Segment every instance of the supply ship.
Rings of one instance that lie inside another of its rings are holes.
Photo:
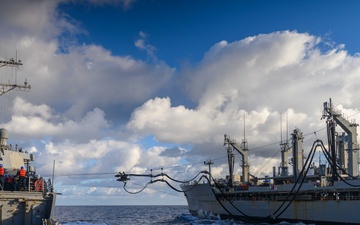
[[[238,143],[228,135],[224,135],[224,144],[227,150],[229,170],[229,175],[224,179],[214,179],[211,174],[211,161],[203,162],[209,165],[209,171],[205,171],[205,174],[200,180],[182,184],[180,188],[184,191],[190,213],[201,216],[208,215],[239,220],[250,223],[277,223],[282,221],[318,224],[360,224],[360,215],[357,211],[357,207],[360,207],[360,186],[358,161],[359,155],[359,148],[357,140],[357,124],[353,121],[349,121],[333,108],[331,100],[324,103],[322,119],[326,120],[327,138],[326,145],[319,139],[314,142],[308,155],[304,156],[303,145],[304,137],[300,129],[295,129],[291,135],[291,141],[281,142],[281,164],[277,167],[273,167],[272,176],[257,177],[249,173],[249,151],[246,139]],[[241,166],[242,172],[241,176],[233,174],[234,168],[234,150],[241,155],[242,161]],[[322,163],[315,164],[314,157],[316,151],[321,151],[326,161]]]
[[[303,144],[304,136],[300,129],[294,129],[289,140],[280,141],[281,163],[277,167],[273,167],[272,174],[264,177],[258,177],[250,173],[248,144],[245,137],[240,144],[228,135],[224,135],[224,145],[227,152],[229,175],[222,179],[214,178],[211,173],[211,165],[215,163],[211,160],[203,162],[210,167],[207,171],[200,171],[196,177],[186,181],[182,181],[169,176],[161,169],[161,173],[153,174],[152,168],[150,174],[134,174],[122,172],[116,173],[117,181],[124,182],[124,190],[132,195],[142,192],[150,183],[163,182],[177,192],[183,192],[187,200],[189,212],[195,216],[236,220],[253,224],[261,223],[300,222],[308,224],[360,224],[360,215],[357,211],[357,207],[360,207],[359,152],[359,146],[357,140],[357,130],[358,124],[345,118],[341,113],[334,108],[331,99],[323,104],[323,113],[322,118],[326,123],[326,143],[319,139],[314,141],[308,155],[304,155]],[[127,189],[126,185],[131,176],[136,177],[149,177],[150,181],[140,190],[135,192]],[[235,155],[236,151],[241,157],[241,174],[234,174]],[[317,151],[321,153],[324,161],[315,163],[314,156]],[[175,188],[170,182],[181,183],[180,189]]]
[[[16,144],[7,144],[9,133],[7,129],[1,127],[0,132],[0,163],[4,170],[4,175],[0,179],[4,179],[4,183],[0,183],[0,225],[48,225],[57,224],[53,219],[56,195],[53,188],[53,180],[43,178],[36,173],[35,167],[31,164],[35,159],[34,154],[30,153]],[[21,85],[15,83],[0,83],[0,97],[9,92],[14,90],[27,91],[32,87],[26,81]],[[0,69],[6,69],[7,71],[15,71],[22,65],[21,61],[16,59],[0,60]],[[25,181],[19,179],[18,172],[22,166],[27,171]],[[17,81],[17,74],[14,72],[14,80]]]

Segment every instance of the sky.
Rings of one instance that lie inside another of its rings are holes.
[[[203,161],[213,159],[212,172],[214,177],[223,178],[228,172],[223,138],[225,133],[241,142],[245,135],[249,147],[250,161],[250,173],[260,177],[272,174],[272,167],[280,164],[280,141],[287,138],[296,127],[304,133],[304,153],[309,152],[311,145],[317,138],[325,140],[325,121],[321,120],[323,103],[331,98],[336,108],[350,119],[360,121],[360,96],[358,89],[360,70],[360,26],[359,1],[265,1],[165,0],[48,0],[4,0],[0,9],[0,61],[16,57],[24,63],[17,72],[17,83],[26,79],[31,86],[30,92],[13,91],[1,97],[0,126],[9,130],[9,143],[16,143],[34,154],[37,173],[50,178],[55,161],[55,190],[63,195],[57,196],[57,205],[182,205],[187,203],[184,195],[173,190],[164,183],[149,184],[140,194],[128,194],[114,176],[119,172],[146,174],[164,172],[179,180],[188,180],[200,171],[208,168]],[[127,190],[137,192],[150,180],[133,177],[126,185]],[[3,68],[0,72],[3,81],[10,80],[10,71]],[[236,154],[235,172],[240,173],[240,156]]]

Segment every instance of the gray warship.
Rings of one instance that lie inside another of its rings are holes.
[[[132,194],[138,193],[145,189],[147,185],[157,182],[164,182],[175,191],[183,192],[187,200],[189,212],[194,215],[202,217],[212,218],[231,219],[253,224],[261,223],[300,222],[308,224],[360,224],[360,215],[357,211],[360,206],[359,146],[357,139],[357,130],[358,124],[349,120],[334,108],[331,100],[324,102],[322,119],[326,122],[327,136],[325,145],[319,138],[314,141],[308,155],[304,155],[303,142],[304,136],[300,129],[294,129],[290,138],[285,141],[280,141],[281,159],[280,165],[273,167],[272,175],[258,177],[250,173],[249,155],[250,151],[244,133],[244,139],[239,143],[228,135],[224,135],[224,144],[227,154],[229,173],[225,178],[214,178],[211,173],[212,160],[203,162],[209,169],[198,173],[195,177],[186,181],[177,180],[162,172],[158,174],[134,174],[122,172],[116,173],[117,180],[124,183],[124,190]],[[132,176],[152,179],[142,189],[136,192],[130,192],[125,186]],[[234,165],[236,152],[241,156],[241,174],[234,174]],[[314,157],[317,151],[322,154],[324,161],[315,162]],[[170,182],[181,183],[180,189],[176,189]]]
[[[25,151],[20,146],[7,143],[9,134],[8,129],[0,128],[0,162],[5,170],[4,179],[4,185],[0,185],[0,225],[49,225],[58,224],[53,219],[56,195],[52,184],[53,180],[44,178],[37,175],[35,167],[31,164],[35,159],[34,154]],[[0,83],[0,96],[14,90],[28,91],[31,87],[26,81],[21,85],[14,83]],[[22,65],[21,61],[16,59],[0,60],[0,68],[7,68],[11,71],[16,70]],[[27,172],[25,182],[21,184],[16,175],[22,166]]]

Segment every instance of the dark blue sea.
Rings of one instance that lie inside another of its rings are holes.
[[[187,209],[187,206],[56,206],[55,211],[55,218],[59,223],[59,225],[119,225],[123,224],[130,225],[146,224],[163,225],[171,224],[178,225],[195,225],[202,224],[225,225],[244,225],[247,223],[237,222],[230,220],[220,220],[217,218],[201,218],[190,215]],[[282,225],[295,225],[295,223],[287,223],[279,223]],[[303,223],[296,223],[296,225],[300,225]]]

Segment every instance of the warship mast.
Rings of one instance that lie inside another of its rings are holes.
[[[0,96],[4,95],[4,94],[9,92],[15,89],[21,90],[23,91],[27,91],[31,89],[31,86],[28,84],[26,78],[23,85],[21,85],[17,84],[17,75],[15,72],[15,81],[13,84],[9,83],[0,83]],[[6,66],[15,68],[17,70],[21,64],[22,65],[23,65],[21,61],[22,60],[19,60],[11,58],[11,59],[6,61],[4,60],[0,60],[0,67],[2,67]]]

